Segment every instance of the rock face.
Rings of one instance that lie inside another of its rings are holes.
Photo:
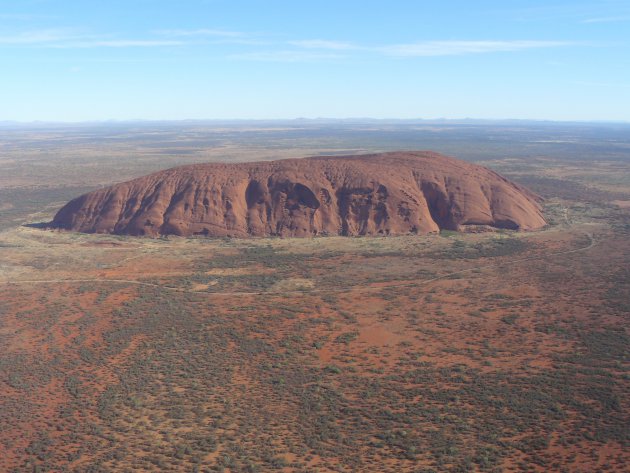
[[[436,232],[442,229],[463,230],[469,227],[485,226],[506,229],[533,230],[545,225],[538,197],[524,188],[483,167],[430,152],[395,152],[357,156],[319,157],[262,162],[231,164],[214,163],[177,167],[85,194],[66,204],[53,219],[52,227],[83,232],[156,236],[161,235],[247,236],[380,235]]]

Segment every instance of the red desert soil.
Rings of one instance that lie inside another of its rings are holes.
[[[442,229],[457,230],[478,226],[527,230],[537,229],[545,225],[537,195],[483,167],[431,152],[393,152],[356,156],[321,157],[235,164],[214,163],[177,167],[85,194],[69,202],[55,216],[51,226],[82,232],[146,235],[263,236],[362,235],[428,233]]]

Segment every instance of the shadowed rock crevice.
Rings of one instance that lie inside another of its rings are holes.
[[[427,204],[430,216],[440,229],[453,230],[457,230],[457,225],[454,220],[454,216],[452,210],[452,205],[449,198],[444,191],[444,190],[439,187],[437,183],[431,182],[421,182],[421,189]]]
[[[249,236],[386,235],[435,232],[441,229],[460,230],[473,226],[531,230],[545,226],[538,196],[485,168],[430,152],[395,152],[358,156],[321,157],[252,163],[226,164],[213,163],[175,168],[95,191],[72,200],[57,213],[51,227],[86,232],[157,236],[162,234],[245,237]]]

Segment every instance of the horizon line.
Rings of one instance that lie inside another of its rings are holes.
[[[484,118],[466,117],[456,118],[444,117],[424,118],[420,117],[406,118],[394,117],[378,118],[366,116],[362,117],[332,117],[296,117],[274,118],[194,118],[172,119],[155,119],[135,118],[117,119],[113,118],[103,119],[73,120],[22,120],[0,119],[0,126],[11,125],[83,125],[87,124],[98,125],[134,123],[170,123],[213,122],[219,123],[232,122],[369,122],[379,121],[412,122],[530,122],[545,123],[618,124],[630,124],[630,119],[558,119],[536,118]]]

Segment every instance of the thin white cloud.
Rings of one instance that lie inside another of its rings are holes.
[[[39,15],[25,14],[16,14],[0,13],[0,20],[11,20],[26,21],[35,19],[39,18],[44,17]]]
[[[76,30],[64,29],[44,29],[15,33],[11,35],[0,35],[0,46],[20,46],[62,48],[138,48],[161,47],[181,47],[193,45],[228,44],[247,46],[273,46],[279,49],[246,51],[227,57],[261,61],[292,62],[344,58],[350,53],[379,54],[394,57],[415,57],[448,56],[516,51],[577,45],[577,42],[563,41],[521,40],[515,41],[484,41],[440,40],[376,46],[364,46],[348,42],[320,39],[282,41],[271,41],[257,38],[253,35],[241,32],[209,29],[187,30],[171,30],[153,33],[158,37],[146,38],[117,38],[112,35],[93,35],[79,34]]]
[[[351,43],[345,42],[326,40],[316,39],[314,40],[304,40],[290,41],[289,43],[290,45],[308,49],[336,50],[346,50],[359,49],[359,47]]]
[[[625,16],[618,16],[600,17],[590,18],[580,22],[586,24],[607,23],[618,22],[623,22],[630,21],[630,14]]]
[[[603,82],[598,82],[578,81],[573,82],[577,85],[592,87],[611,88],[630,88],[630,83],[625,83]]]
[[[284,50],[279,50],[277,51],[261,51],[230,55],[228,58],[242,60],[268,62],[312,62],[316,61],[340,59],[346,56],[333,53],[324,53],[300,51]]]
[[[418,57],[447,56],[490,53],[501,52],[511,52],[532,49],[536,49],[557,47],[574,45],[576,43],[565,41],[546,41],[530,40],[496,41],[454,41],[426,41],[414,43],[393,45],[376,48],[381,52],[387,55],[402,57]]]
[[[218,29],[174,29],[172,30],[158,30],[154,32],[159,35],[170,38],[176,38],[183,39],[187,41],[203,41],[210,44],[227,44],[260,46],[272,44],[268,41],[262,40],[256,35],[239,31],[234,31]]]
[[[174,39],[116,39],[93,35],[78,34],[74,31],[67,29],[45,29],[21,32],[16,34],[0,36],[0,46],[34,46],[54,48],[100,48],[150,47],[181,46],[187,43],[183,41]]]
[[[0,36],[0,45],[30,45],[50,43],[63,41],[68,39],[71,37],[67,30],[51,29],[46,29],[44,30],[39,30],[27,31],[9,35]]]
[[[83,41],[78,41],[66,42],[58,44],[50,45],[51,47],[62,48],[97,48],[101,47],[106,48],[146,47],[183,46],[181,45],[187,44],[181,41],[159,40],[146,40],[124,39],[118,40],[105,40]]]
[[[248,60],[278,62],[301,62],[321,60],[346,58],[350,52],[361,52],[402,58],[423,57],[452,56],[474,54],[484,54],[502,52],[514,52],[526,50],[570,46],[580,44],[572,41],[522,40],[502,41],[463,41],[447,40],[425,41],[413,43],[378,46],[363,46],[350,43],[317,39],[318,40],[301,40],[287,41],[285,45],[296,47],[302,50],[278,50],[256,51],[231,55],[230,58]]]
[[[248,35],[245,33],[237,31],[232,31],[217,29],[194,29],[190,30],[182,29],[175,29],[171,30],[159,30],[155,32],[161,35],[179,37],[210,37],[233,38],[240,38]]]
[[[576,2],[570,3],[541,5],[514,9],[509,7],[502,8],[493,10],[492,13],[503,16],[507,15],[512,17],[518,21],[536,22],[541,21],[567,21],[584,24],[593,23],[602,23],[630,21],[630,10],[628,9],[627,0],[613,0],[604,2]]]

